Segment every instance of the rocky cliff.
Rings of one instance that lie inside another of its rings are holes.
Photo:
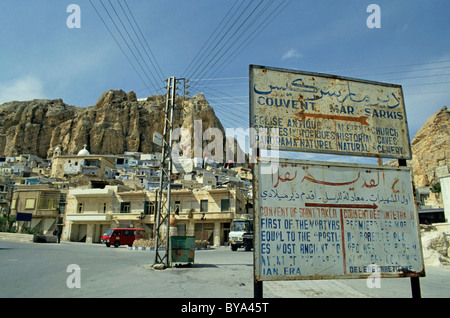
[[[10,102],[0,105],[0,153],[7,156],[17,155],[26,153],[38,155],[43,158],[51,157],[54,149],[59,146],[62,154],[76,154],[86,144],[91,154],[121,154],[127,151],[149,153],[158,152],[162,149],[153,142],[153,132],[163,132],[165,101],[165,96],[152,96],[143,101],[138,101],[134,92],[125,93],[121,90],[111,90],[103,93],[94,105],[86,108],[76,107],[65,104],[62,100],[37,100],[22,102]],[[194,129],[194,120],[202,120],[202,131],[212,127],[218,128],[225,136],[223,127],[210,106],[204,96],[201,94],[185,100],[184,104],[179,98],[175,111],[174,127],[182,127],[188,129],[193,137]]]
[[[428,119],[417,132],[411,142],[412,160],[407,160],[407,165],[413,168],[414,182],[414,187],[427,187],[432,185],[439,180],[436,174],[436,167],[441,166],[450,165],[450,112],[446,105]],[[385,163],[386,165],[397,166],[397,160],[392,160]]]
[[[49,100],[15,101],[5,103],[0,106],[0,154],[8,156],[13,156],[21,154],[33,154],[45,158],[52,138],[54,129],[64,122],[73,118],[84,111],[83,109],[65,104],[60,98],[56,100]]]
[[[412,157],[408,164],[413,168],[414,178],[415,187],[422,187],[431,185],[438,180],[435,174],[436,167],[444,165],[450,165],[450,110],[445,106],[428,119],[415,135],[411,143]]]

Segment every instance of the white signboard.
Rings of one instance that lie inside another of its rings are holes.
[[[154,132],[153,137],[153,142],[159,146],[162,146],[163,142],[162,143],[163,136],[157,132]]]
[[[317,152],[333,154],[406,159],[411,159],[411,154],[402,87],[398,85],[352,79],[315,73],[284,70],[250,65],[250,126],[256,129],[255,137],[257,145],[262,148],[295,151]]]
[[[188,158],[175,158],[177,159],[173,160],[172,168],[172,172],[175,173],[189,173],[193,171],[193,163],[192,159]]]
[[[260,158],[256,166],[255,190],[256,194],[255,205],[255,280],[335,279],[333,278],[361,278],[376,274],[380,277],[417,277],[424,276],[423,259],[418,224],[418,217],[413,198],[410,169],[405,167],[398,168],[325,162],[315,162],[281,159],[277,164]]]

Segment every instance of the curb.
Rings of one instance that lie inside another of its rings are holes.
[[[0,240],[10,241],[17,242],[28,242],[32,243],[33,241],[33,234],[26,234],[14,233],[4,232],[0,232]]]
[[[156,249],[153,247],[136,247],[132,246],[134,247],[128,247],[128,249],[134,251],[134,250],[145,251],[153,251]],[[198,247],[200,248],[195,248],[195,250],[209,250],[214,248],[206,247]],[[161,248],[158,250],[165,250],[165,248]]]

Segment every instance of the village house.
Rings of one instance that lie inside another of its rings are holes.
[[[114,172],[113,174],[115,156],[105,155],[91,155],[85,146],[85,148],[79,151],[78,155],[61,155],[55,151],[56,152],[52,159],[51,177],[64,178],[72,178],[79,175],[86,175],[98,178],[114,179]]]
[[[65,218],[65,225],[62,240],[83,241],[87,243],[100,243],[101,234],[109,228],[118,227],[134,227],[146,229],[148,238],[154,237],[157,200],[157,191],[149,191],[145,190],[135,191],[123,186],[106,186],[102,189],[82,188],[71,189],[68,194]],[[246,199],[238,188],[218,188],[216,189],[180,189],[171,191],[171,215],[177,219],[177,235],[195,236],[197,240],[208,240],[211,245],[217,246],[226,244],[228,240],[228,234],[230,230],[230,223],[236,214],[247,213],[246,206]]]
[[[38,184],[36,185],[19,185],[15,190],[12,197],[11,206],[11,215],[16,215],[16,226],[19,231],[24,226],[40,230],[46,235],[51,235],[56,226],[62,226],[65,207],[65,198],[67,193],[67,189],[60,189],[52,184]]]
[[[46,235],[50,235],[55,227],[62,226],[62,240],[91,243],[100,243],[102,234],[109,228],[132,227],[145,229],[148,238],[154,238],[160,177],[159,166],[161,158],[160,154],[145,154],[133,152],[127,152],[122,155],[91,155],[86,146],[75,155],[62,155],[59,147],[55,148],[51,160],[51,170],[44,162],[34,176],[21,177],[23,185],[19,186],[12,200],[12,213],[19,216],[16,227],[26,226],[42,230]],[[217,246],[227,244],[232,220],[237,216],[250,213],[249,207],[248,187],[251,176],[246,168],[221,168],[211,163],[207,166],[202,164],[202,160],[188,160],[173,166],[171,201],[171,217],[176,219],[176,234],[183,236],[195,236],[196,240],[208,241],[210,245]],[[33,216],[28,223],[20,220],[21,216]],[[12,159],[6,157],[1,166],[7,165]],[[167,197],[167,192],[163,190],[163,196]]]
[[[62,235],[62,240],[92,243],[96,243],[100,242],[100,238],[102,233],[111,227],[119,227],[119,224],[115,222],[116,220],[113,215],[120,212],[120,202],[117,195],[120,191],[129,190],[129,188],[119,185],[111,186],[107,185],[102,188],[88,188],[78,187],[69,190],[67,198],[66,210],[64,224],[65,224]]]

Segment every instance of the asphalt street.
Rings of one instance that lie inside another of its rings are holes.
[[[193,267],[174,267],[163,270],[156,270],[151,267],[154,261],[154,251],[131,250],[127,247],[107,248],[103,245],[66,242],[60,244],[24,243],[5,241],[0,241],[0,298],[182,298],[208,298],[249,299],[253,298],[253,253],[240,250],[233,252],[227,247],[195,251],[195,261]],[[269,298],[370,298],[374,297],[391,298],[411,298],[410,280],[406,278],[395,279],[381,279],[379,288],[369,288],[365,279],[263,282],[263,298]],[[450,297],[450,269],[445,267],[426,267],[427,277],[420,278],[422,297],[445,298]]]

